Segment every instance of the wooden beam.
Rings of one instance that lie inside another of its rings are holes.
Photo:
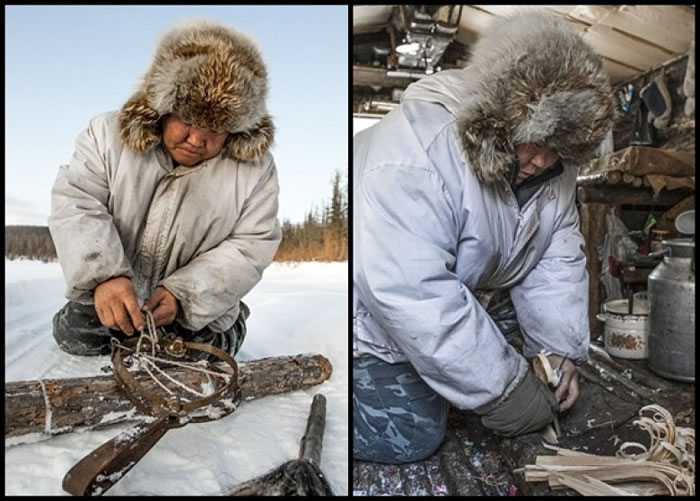
[[[624,283],[646,283],[648,279],[648,275],[652,272],[652,268],[638,268],[624,267],[621,271],[621,278]]]
[[[475,6],[464,5],[463,9],[458,32],[456,38],[459,42],[469,46],[476,41],[494,18],[494,15],[482,9]]]
[[[669,190],[664,189],[659,194],[657,198],[654,198],[652,189],[643,188],[637,188],[621,185],[608,186],[604,185],[584,185],[577,188],[577,197],[580,203],[596,203],[605,204],[628,205],[673,206],[688,195],[689,191],[685,189]]]
[[[364,6],[353,6],[352,14],[353,20],[353,33],[358,33],[372,31],[377,31],[384,28],[389,22],[391,16],[393,5],[366,5]]]
[[[608,26],[600,25],[594,25],[587,30],[583,37],[601,55],[617,62],[622,62],[640,72],[655,65],[660,64],[677,55],[677,54],[641,42],[637,39],[619,32]]]
[[[364,86],[390,88],[405,88],[410,84],[416,80],[409,77],[388,77],[386,68],[378,68],[369,66],[353,65],[353,86]]]
[[[611,171],[597,172],[591,174],[581,175],[577,176],[576,181],[577,185],[601,184],[605,183],[612,184],[616,184],[620,182],[622,178],[622,174],[621,171],[613,170],[609,170]]]
[[[694,37],[695,29],[695,16],[682,6],[664,5],[620,5],[611,13],[600,18],[598,24],[610,27],[645,40],[669,52],[677,54],[686,53]]]

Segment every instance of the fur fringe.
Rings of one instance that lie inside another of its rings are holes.
[[[510,17],[496,20],[474,46],[469,72],[476,80],[472,84],[475,97],[460,114],[459,127],[462,144],[477,177],[483,182],[493,182],[506,174],[514,157],[514,145],[524,143],[540,143],[555,149],[563,160],[576,164],[589,160],[612,126],[615,112],[615,101],[609,78],[603,68],[601,59],[577,33],[553,14],[539,10],[523,10]]]
[[[200,127],[215,130],[227,130],[231,135],[225,152],[241,160],[257,160],[267,153],[274,141],[274,126],[265,106],[268,86],[266,68],[255,45],[243,35],[229,28],[207,21],[195,21],[171,30],[162,38],[151,66],[137,91],[120,110],[120,136],[125,145],[132,150],[141,153],[151,150],[161,142],[160,119],[167,114],[173,114]]]

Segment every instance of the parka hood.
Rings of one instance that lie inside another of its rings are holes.
[[[552,147],[566,164],[580,164],[590,159],[611,128],[614,120],[615,104],[613,92],[601,59],[575,31],[554,15],[543,11],[521,11],[512,17],[495,20],[473,47],[470,63],[465,69],[441,72],[416,83],[408,88],[403,98],[438,101],[458,117],[458,128],[463,148],[476,175],[483,182],[493,182],[508,173],[515,155],[514,146],[518,144],[535,143]]]
[[[196,20],[171,29],[160,41],[152,64],[137,91],[120,110],[120,137],[128,148],[136,152],[147,152],[162,142],[160,120],[166,114],[173,113],[183,120],[199,127],[215,130],[227,130],[230,134],[225,149],[226,153],[241,160],[258,160],[269,150],[274,138],[274,126],[266,110],[266,100],[268,85],[266,68],[254,43],[245,36],[230,28],[204,20]]]

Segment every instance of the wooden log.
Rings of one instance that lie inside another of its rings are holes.
[[[622,172],[613,169],[612,171],[600,172],[584,175],[578,175],[576,181],[577,185],[598,184],[608,183],[609,184],[616,184],[620,182],[622,178]]]
[[[636,176],[626,172],[622,174],[622,179],[625,184],[630,184],[635,187],[641,187],[644,183],[642,177]]]
[[[17,381],[5,382],[5,437],[16,437],[29,434],[39,434],[39,438],[80,429],[98,428],[125,421],[142,421],[146,418],[122,393],[112,375],[75,378]],[[308,388],[321,383],[331,377],[332,367],[328,359],[318,354],[300,354],[293,356],[272,357],[239,363],[239,383],[243,401]],[[206,374],[185,369],[173,368],[165,371],[172,376],[178,378],[190,387],[208,384]],[[135,379],[142,381],[147,390],[156,391],[156,384],[146,375],[137,375]]]
[[[626,172],[624,174],[623,172],[622,178],[623,182],[627,184],[632,184],[633,181],[635,177],[634,175]]]
[[[610,171],[606,172],[606,179],[609,184],[615,184],[619,183],[622,177],[622,175],[620,171],[614,170],[615,171]]]
[[[662,190],[655,199],[652,191],[645,189],[640,189],[629,186],[584,186],[577,187],[577,192],[578,200],[582,203],[590,203],[639,205],[662,206],[671,206],[689,195],[688,189]]]
[[[577,176],[576,181],[577,185],[597,184],[601,184],[606,182],[606,173],[592,173],[594,174],[581,175]]]

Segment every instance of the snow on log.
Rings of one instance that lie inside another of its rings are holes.
[[[113,375],[74,378],[14,381],[5,382],[5,428],[6,446],[26,441],[30,433],[33,440],[78,429],[99,428],[124,421],[143,420],[147,417],[138,411],[119,389]],[[319,354],[299,354],[292,356],[282,356],[239,362],[239,382],[243,401],[308,388],[321,383],[331,377],[332,367],[329,360]],[[178,368],[166,369],[170,375],[178,378],[190,386],[207,384],[206,376],[201,373]],[[155,388],[155,384],[147,376],[136,377],[147,389]],[[25,435],[25,439],[7,439]]]

